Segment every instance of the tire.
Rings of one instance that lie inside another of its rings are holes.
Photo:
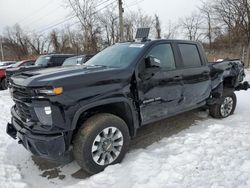
[[[124,121],[120,118],[116,116],[111,114],[102,113],[93,116],[86,120],[79,129],[77,133],[73,139],[73,155],[76,161],[82,169],[91,174],[95,174],[104,170],[107,166],[121,162],[125,155],[129,147],[129,143],[130,139],[128,127]],[[105,132],[108,133],[108,134],[103,133]],[[114,145],[111,143],[115,143]]]
[[[225,118],[233,114],[235,110],[237,102],[237,99],[235,93],[231,90],[225,90],[222,97],[221,96],[220,102],[211,106],[210,105],[209,112],[212,117],[219,119],[224,118]],[[224,109],[224,113],[223,111]]]
[[[8,87],[7,83],[6,78],[3,78],[1,82],[1,88],[4,90],[8,89]]]

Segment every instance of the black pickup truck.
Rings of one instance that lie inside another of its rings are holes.
[[[10,83],[10,92],[15,104],[11,110],[12,117],[11,122],[7,126],[7,133],[35,155],[58,161],[74,158],[83,169],[90,173],[96,173],[102,171],[106,166],[120,162],[128,150],[130,138],[136,136],[137,129],[147,124],[190,110],[201,107],[209,108],[211,116],[217,118],[224,118],[234,113],[236,105],[236,99],[235,90],[249,89],[248,82],[241,83],[245,75],[243,63],[239,60],[225,61],[217,63],[208,63],[201,44],[196,42],[173,40],[146,40],[142,42],[133,42],[119,43],[108,48],[99,53],[82,66],[45,69],[33,72],[26,72],[12,77]]]

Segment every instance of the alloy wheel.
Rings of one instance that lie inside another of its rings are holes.
[[[92,157],[95,163],[102,166],[111,164],[112,162],[116,160],[120,153],[123,146],[123,136],[121,132],[118,128],[113,127],[109,127],[104,129],[96,136],[92,145]]]
[[[220,112],[223,117],[226,117],[230,115],[232,111],[233,107],[233,101],[232,97],[226,97],[223,102],[220,108]]]

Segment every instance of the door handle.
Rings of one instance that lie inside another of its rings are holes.
[[[181,76],[176,76],[172,79],[175,81],[179,81],[183,79],[183,77]]]

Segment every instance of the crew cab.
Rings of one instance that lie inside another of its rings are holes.
[[[52,160],[61,161],[69,161],[72,156],[85,171],[93,174],[101,171],[109,165],[121,162],[129,146],[130,139],[136,136],[137,130],[144,125],[170,117],[180,113],[201,107],[207,107],[212,117],[219,118],[225,118],[233,114],[236,106],[236,98],[235,91],[249,88],[248,82],[242,82],[245,77],[243,63],[239,60],[225,61],[218,63],[208,63],[201,44],[197,42],[174,40],[144,40],[140,42],[131,42],[119,43],[105,49],[86,62],[83,66],[63,67],[23,73],[12,77],[10,83],[10,92],[15,104],[11,110],[12,117],[11,122],[7,124],[7,133],[35,155]]]
[[[7,84],[8,84],[10,77],[16,74],[21,73],[27,71],[32,71],[44,68],[48,68],[60,66],[63,64],[64,60],[70,57],[71,57],[75,56],[71,54],[48,54],[46,55],[42,55],[36,60],[34,64],[30,64],[23,66],[16,67],[10,68],[7,71],[6,69],[6,74]]]

